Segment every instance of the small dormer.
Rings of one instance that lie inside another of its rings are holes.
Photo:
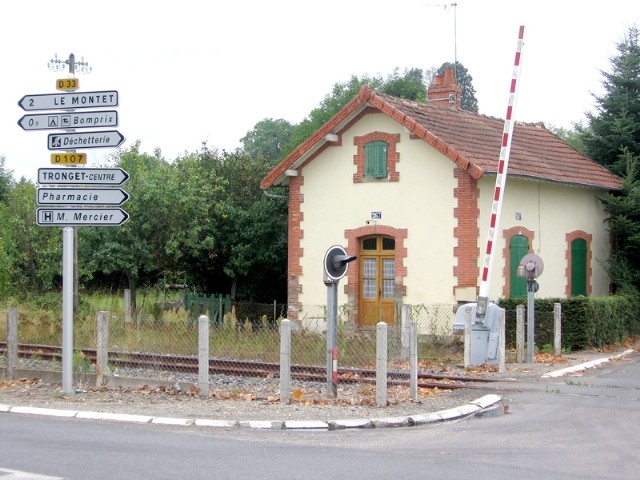
[[[434,77],[434,83],[427,88],[427,103],[432,106],[447,107],[454,107],[461,108],[461,87],[456,83],[455,74],[453,67],[447,67],[445,70],[444,75],[438,74]]]

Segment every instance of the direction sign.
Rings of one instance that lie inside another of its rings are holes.
[[[41,226],[115,226],[122,225],[129,217],[128,213],[119,208],[38,208],[36,212],[36,223]]]
[[[95,205],[120,206],[129,199],[128,193],[121,189],[117,188],[39,188],[37,192],[37,203],[41,205],[65,205],[72,206]]]
[[[125,171],[119,168],[88,168],[81,167],[77,168],[38,168],[38,183],[51,185],[55,184],[66,185],[121,185],[128,180],[129,174]]]
[[[44,94],[26,95],[19,100],[18,104],[23,110],[30,111],[43,110],[76,109],[102,107],[117,107],[119,102],[118,92],[114,90],[102,91],[63,93]]]
[[[51,134],[48,135],[48,150],[67,150],[79,148],[99,148],[118,147],[124,142],[125,138],[118,130],[106,130],[104,131],[80,132],[66,132]]]
[[[118,112],[114,110],[104,110],[102,111],[91,111],[60,113],[52,113],[30,114],[25,115],[18,120],[18,125],[25,130],[69,129],[107,127],[114,127],[118,126]]]

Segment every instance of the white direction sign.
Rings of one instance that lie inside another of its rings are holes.
[[[118,226],[123,224],[129,217],[128,213],[119,208],[83,208],[38,208],[36,212],[36,223],[41,226]]]
[[[46,110],[74,109],[104,107],[117,107],[119,102],[118,92],[113,89],[108,91],[77,92],[44,94],[26,95],[19,100],[18,104],[22,109],[27,111]]]
[[[128,193],[121,189],[117,188],[39,188],[37,192],[37,203],[41,205],[62,205],[73,206],[94,205],[119,206],[126,202],[129,198]]]
[[[80,112],[58,113],[27,114],[20,118],[18,125],[25,130],[69,129],[105,127],[118,127],[118,112],[114,110],[104,110],[102,111],[86,111]]]
[[[121,185],[129,179],[129,174],[125,171],[119,168],[86,168],[82,167],[76,168],[61,168],[38,168],[38,183],[51,185],[55,184],[66,185]]]
[[[106,130],[104,131],[80,132],[67,132],[51,134],[48,135],[48,150],[67,150],[81,148],[95,148],[118,147],[124,142],[125,138],[118,130]]]

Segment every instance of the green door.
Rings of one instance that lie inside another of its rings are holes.
[[[511,237],[509,245],[510,261],[510,297],[522,297],[527,296],[527,284],[525,278],[517,276],[517,269],[520,261],[529,251],[528,237],[520,235],[516,235]]]
[[[587,241],[578,237],[571,242],[571,296],[587,295]]]

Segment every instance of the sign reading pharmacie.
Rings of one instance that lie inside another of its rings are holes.
[[[123,204],[130,198],[128,193],[119,188],[104,188],[100,187],[94,188],[70,188],[58,187],[50,188],[40,187],[37,192],[37,204],[42,205],[79,206],[87,205],[118,206]]]

